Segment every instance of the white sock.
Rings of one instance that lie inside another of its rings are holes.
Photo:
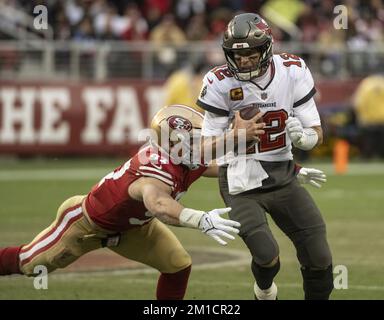
[[[273,282],[270,288],[266,289],[263,290],[258,287],[256,281],[254,284],[254,292],[258,300],[276,300],[277,294],[277,287],[275,283]]]

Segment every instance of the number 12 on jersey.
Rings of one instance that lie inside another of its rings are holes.
[[[258,152],[262,153],[282,148],[286,146],[285,122],[288,118],[288,114],[285,110],[281,109],[282,110],[267,111],[263,116],[263,120],[266,124],[266,127],[264,128],[265,134],[260,136],[260,141],[258,144]],[[247,150],[247,154],[254,153],[255,151],[254,146]]]

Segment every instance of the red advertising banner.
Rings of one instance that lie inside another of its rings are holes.
[[[12,154],[31,155],[35,154],[80,155],[131,155],[143,141],[138,141],[140,131],[147,127],[152,116],[163,104],[163,87],[161,82],[147,81],[137,81],[111,81],[104,83],[59,82],[51,83],[42,81],[26,82],[1,82],[0,91],[0,154]],[[316,85],[321,93],[318,102],[319,107],[343,101],[350,98],[357,84],[357,80],[343,83],[327,81]]]
[[[97,154],[101,155],[116,154],[128,154],[141,143],[138,140],[139,132],[148,126],[148,120],[162,105],[162,83],[134,81],[136,82],[113,82],[93,84],[85,83],[42,83],[34,82],[2,83],[0,90],[0,154]]]

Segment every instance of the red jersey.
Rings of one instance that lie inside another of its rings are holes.
[[[146,208],[143,202],[132,199],[128,193],[128,189],[131,183],[142,177],[150,177],[155,178],[172,187],[172,197],[177,200],[185,193],[191,184],[200,177],[207,168],[203,166],[198,167],[196,170],[192,170],[182,165],[175,165],[165,156],[159,152],[153,153],[150,147],[145,147],[124,164],[105,176],[98,184],[93,187],[91,191],[87,196],[85,202],[85,206],[89,216],[96,224],[105,229],[120,232],[148,223],[153,218]]]

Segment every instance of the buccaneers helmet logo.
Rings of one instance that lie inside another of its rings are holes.
[[[182,130],[191,131],[192,127],[192,123],[189,120],[179,116],[172,116],[167,119],[168,124],[170,128],[175,129]]]
[[[260,19],[256,24],[255,23],[256,27],[263,31],[265,33],[269,35],[272,35],[271,30],[267,23],[262,19]]]

